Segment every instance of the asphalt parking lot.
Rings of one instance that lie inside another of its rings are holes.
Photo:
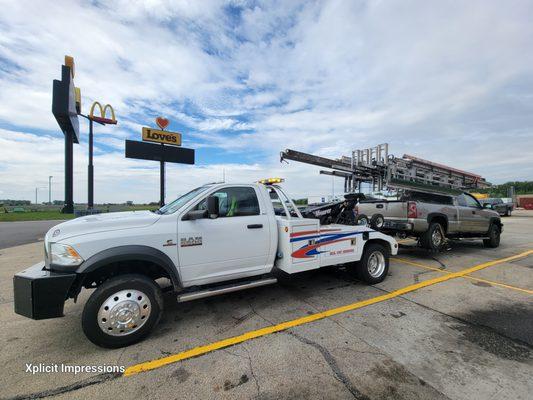
[[[31,221],[9,222],[0,222],[0,250],[2,249],[43,240],[45,234],[49,229],[64,221],[56,220],[51,221],[47,220],[41,221]]]
[[[533,212],[523,211],[503,220],[505,226],[500,248],[484,249],[480,241],[453,242],[451,250],[431,255],[407,241],[397,257],[392,259],[388,278],[382,284],[367,286],[353,279],[345,270],[329,269],[304,274],[290,282],[177,305],[171,295],[166,296],[164,317],[153,335],[140,344],[117,350],[103,350],[85,339],[80,326],[80,315],[88,293],[84,292],[77,303],[67,302],[63,319],[33,321],[14,314],[11,275],[41,259],[42,243],[34,243],[0,250],[0,364],[0,398],[103,398],[126,399],[146,397],[157,399],[209,398],[272,399],[300,398],[371,399],[530,399],[533,390]],[[28,373],[25,367],[29,364],[118,365],[126,367],[126,374],[64,373]]]

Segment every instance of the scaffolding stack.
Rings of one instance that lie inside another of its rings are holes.
[[[281,152],[281,161],[291,160],[322,167],[328,169],[319,171],[323,174],[344,178],[344,193],[354,193],[361,192],[361,185],[366,182],[374,192],[380,192],[386,190],[402,189],[427,192],[456,194],[462,191],[487,188],[491,186],[484,178],[476,174],[406,154],[399,158],[389,154],[389,146],[386,142],[371,148],[354,150],[350,157],[342,156],[336,160],[288,149]]]

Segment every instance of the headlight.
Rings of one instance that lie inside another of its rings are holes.
[[[57,243],[52,243],[50,250],[50,263],[54,265],[67,266],[76,266],[80,265],[83,261],[83,259],[71,246],[63,244]]]

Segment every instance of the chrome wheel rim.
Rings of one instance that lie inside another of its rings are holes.
[[[440,229],[436,229],[432,234],[432,241],[435,247],[436,246],[440,246],[442,242],[442,235]]]
[[[382,227],[384,223],[384,219],[382,218],[378,218],[376,221],[376,227],[380,228]]]
[[[367,226],[368,224],[368,220],[365,218],[361,218],[363,219],[359,219],[358,224],[359,225],[363,226]]]
[[[150,300],[146,294],[138,290],[122,290],[108,297],[101,305],[97,316],[100,329],[108,335],[115,336],[123,336],[131,334],[141,328],[149,318],[151,311],[151,304]]]
[[[375,278],[380,277],[383,273],[385,269],[386,262],[385,261],[385,257],[381,251],[375,251],[369,256],[368,261],[368,271],[370,275]]]

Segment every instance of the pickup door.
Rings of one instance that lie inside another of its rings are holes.
[[[457,197],[457,204],[459,212],[459,217],[461,229],[462,232],[481,233],[487,232],[489,223],[489,219],[485,215],[486,213],[478,202],[473,196],[463,193]]]
[[[182,216],[178,221],[178,254],[182,281],[185,286],[197,285],[261,274],[267,267],[270,249],[270,217],[266,211],[266,207],[255,187],[251,186],[240,185],[220,188],[208,195],[219,197],[220,216],[215,219],[205,218],[194,220],[184,220]],[[187,211],[206,209],[206,198],[204,198]]]

